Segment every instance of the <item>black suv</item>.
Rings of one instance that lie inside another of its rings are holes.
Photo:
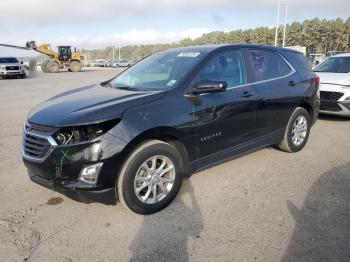
[[[319,106],[319,80],[301,53],[291,50],[266,46],[244,45],[211,45],[173,49],[149,56],[111,80],[62,93],[40,104],[30,112],[24,128],[22,155],[32,181],[57,190],[105,192],[109,190],[115,190],[117,198],[135,213],[148,214],[161,210],[173,200],[179,190],[183,177],[204,168],[257,149],[276,144],[284,151],[296,152],[302,149],[307,142],[311,126],[316,122]]]

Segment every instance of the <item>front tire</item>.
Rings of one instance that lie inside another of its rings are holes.
[[[60,67],[59,63],[58,63],[55,61],[49,61],[46,67],[49,73],[58,73],[60,69]]]
[[[46,61],[41,64],[41,69],[43,73],[48,73],[48,68],[47,67],[48,61]]]
[[[306,109],[302,108],[303,107],[299,107],[295,109],[295,110],[289,120],[283,139],[278,146],[282,151],[289,152],[291,153],[300,151],[305,145],[308,139],[311,127],[311,121],[310,116]]]
[[[175,147],[165,142],[158,140],[151,140],[140,145],[132,152],[124,163],[118,178],[116,191],[120,201],[123,205],[132,211],[139,214],[151,214],[159,211],[164,208],[174,199],[178,192],[182,182],[184,171],[184,164],[181,156]]]

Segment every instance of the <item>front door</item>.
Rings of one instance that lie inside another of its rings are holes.
[[[197,83],[202,80],[209,80],[226,81],[227,85],[227,91],[219,93],[208,93],[193,97],[188,98],[192,106],[192,112],[194,121],[192,123],[193,137],[195,137],[198,150],[199,158],[245,142],[253,138],[256,132],[255,128],[257,101],[257,97],[254,87],[247,83],[246,69],[243,55],[240,50],[233,50],[231,51],[225,51],[218,54],[211,58],[208,62],[200,71],[193,82],[193,84]]]

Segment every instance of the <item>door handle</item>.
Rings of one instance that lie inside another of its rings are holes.
[[[250,97],[256,94],[255,93],[254,91],[244,91],[241,95],[241,97]]]
[[[295,81],[291,81],[293,80],[289,81],[289,86],[295,86],[296,85]]]

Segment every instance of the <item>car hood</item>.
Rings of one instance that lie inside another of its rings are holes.
[[[0,63],[0,66],[19,66],[22,64],[18,63]]]
[[[31,111],[28,116],[28,121],[32,123],[43,125],[60,127],[67,126],[75,126],[101,122],[118,118],[120,118],[124,110],[135,106],[153,101],[164,96],[165,92],[139,92],[123,90],[105,87],[97,84],[64,92],[40,104]]]
[[[350,73],[330,73],[316,72],[316,73],[320,78],[320,82],[324,84],[328,84],[343,85],[350,85]]]

